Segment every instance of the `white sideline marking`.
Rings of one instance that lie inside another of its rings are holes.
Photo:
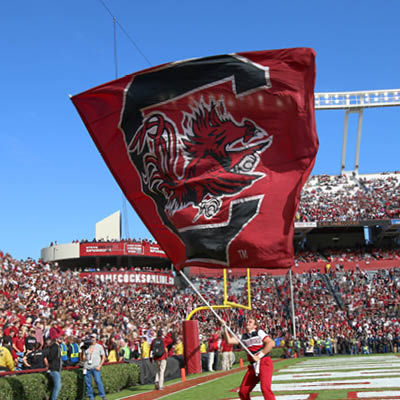
[[[285,395],[275,396],[276,400],[306,400],[310,398],[310,395],[308,394],[306,395],[298,394],[296,395]],[[251,399],[254,400],[264,400],[264,397],[262,396],[251,396]],[[232,399],[235,400],[240,400],[238,399]]]
[[[375,369],[373,370],[364,370],[352,371],[332,372],[310,373],[280,374],[282,375],[273,375],[272,381],[300,380],[307,379],[312,379],[316,380],[321,379],[337,378],[366,377],[375,377],[380,375],[391,376],[400,376],[400,369]]]
[[[303,364],[313,364],[318,363],[322,361],[325,363],[334,363],[332,364],[340,363],[342,364],[348,362],[352,362],[352,363],[361,361],[366,362],[375,362],[391,360],[399,361],[399,357],[393,355],[383,356],[369,356],[363,355],[365,356],[357,356],[339,357],[313,358],[306,359],[300,363]]]
[[[378,398],[392,397],[396,397],[396,396],[400,397],[400,391],[380,391],[378,392],[361,392],[357,393],[357,397],[360,398],[373,398],[380,397]]]
[[[296,364],[296,367],[284,369],[280,370],[280,372],[286,371],[295,372],[306,372],[321,371],[330,370],[328,371],[337,370],[344,370],[369,369],[375,369],[383,367],[388,368],[390,367],[395,368],[400,368],[400,362],[396,363],[388,362],[390,363],[384,363],[384,365],[380,363],[378,364],[367,364],[362,363],[354,364],[348,364],[328,365],[312,366],[314,367],[304,366],[299,366],[299,364]]]
[[[292,373],[297,372],[304,372],[302,373],[327,370],[331,372],[335,370],[368,369],[392,368],[400,368],[400,357],[392,356],[363,356],[332,358],[322,358],[305,360],[289,368],[281,370],[281,372],[288,372]]]
[[[400,387],[400,377],[398,378],[384,378],[370,379],[346,380],[347,381],[340,380],[321,382],[304,382],[277,384],[272,384],[271,391],[285,391],[322,390],[327,389],[331,390],[342,389],[346,389],[349,391],[354,391],[354,389],[368,389],[385,388]],[[260,385],[256,385],[255,391],[261,391]]]

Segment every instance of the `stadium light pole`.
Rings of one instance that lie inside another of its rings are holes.
[[[356,149],[355,162],[355,171],[358,175],[359,163],[360,150],[361,140],[362,127],[363,113],[363,108],[361,108],[358,112],[358,118],[357,137]]]
[[[348,131],[348,122],[349,110],[347,110],[345,111],[344,122],[343,137],[342,144],[342,148],[341,167],[341,174],[343,174],[345,168],[346,154],[347,141]]]
[[[315,110],[337,110],[341,109],[345,110],[343,137],[342,148],[342,155],[340,169],[341,176],[345,171],[346,152],[348,131],[348,117],[350,113],[358,113],[357,139],[356,144],[355,163],[353,171],[358,175],[362,128],[363,112],[365,108],[370,108],[394,106],[400,106],[400,89],[389,89],[387,90],[339,92],[325,92],[315,93]]]
[[[117,42],[117,21],[108,8],[103,4],[112,17],[113,21],[113,44],[115,79],[118,79],[119,74],[118,71],[118,65]],[[123,229],[125,235],[125,239],[130,239],[129,225],[128,216],[127,203],[126,196],[121,189],[122,203]]]

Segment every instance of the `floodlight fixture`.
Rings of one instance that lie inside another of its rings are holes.
[[[363,112],[365,108],[396,106],[400,106],[400,89],[387,89],[383,90],[357,91],[347,92],[327,92],[314,94],[316,110],[336,110],[341,109],[345,110],[341,166],[341,175],[345,170],[346,151],[348,126],[348,117],[350,113],[354,113],[358,114],[357,136],[354,172],[358,173],[360,149],[362,129]]]
[[[315,107],[317,110],[326,109],[357,109],[369,107],[400,106],[400,89],[387,89],[383,90],[364,91],[352,92],[333,92],[315,93]]]

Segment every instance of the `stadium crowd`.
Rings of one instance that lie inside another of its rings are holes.
[[[286,333],[291,331],[287,318],[284,324],[286,332],[284,336],[288,355],[293,354],[297,350],[298,354],[361,354],[395,352],[400,352],[400,269],[396,268],[371,272],[359,270],[342,272],[333,267],[326,273],[322,274],[316,271],[305,274],[295,275],[293,281],[295,304],[295,316],[297,332],[296,340]],[[286,278],[279,289],[288,310],[290,299],[289,282]]]
[[[66,346],[72,345],[81,346],[85,339],[94,333],[106,350],[108,361],[112,362],[135,358],[149,358],[151,343],[160,328],[164,328],[164,334],[173,337],[168,354],[183,354],[182,335],[182,322],[190,311],[203,304],[189,288],[179,290],[173,286],[137,284],[124,285],[113,281],[102,282],[89,275],[82,280],[78,271],[64,271],[34,259],[16,260],[9,255],[0,253],[0,327],[4,345],[10,349],[17,368],[32,368],[32,355],[41,351],[46,341],[61,337]],[[292,336],[292,322],[290,308],[290,285],[287,277],[273,277],[266,275],[252,278],[252,305],[255,316],[272,337],[280,340],[288,356],[294,353],[298,345],[301,354],[326,352],[339,353],[363,352],[368,345],[368,352],[400,351],[400,270],[393,269],[374,272],[354,271],[341,271],[334,266],[323,274],[315,270],[301,274],[295,274],[293,282],[295,303],[296,339]],[[217,352],[225,345],[221,340],[219,325],[210,312],[202,311],[195,316],[199,319],[203,354],[207,351],[208,339],[217,335]],[[207,279],[197,276],[193,281],[212,304],[221,304],[223,297],[222,279]],[[242,309],[228,309],[221,314],[238,333],[242,327],[247,314]],[[246,285],[239,280],[230,284],[230,300],[238,303],[247,304]],[[35,362],[34,366],[42,365]]]
[[[297,222],[320,222],[329,221],[338,222],[343,221],[395,219],[400,218],[400,172],[367,175],[314,175],[309,178],[302,190],[299,208],[296,217]],[[129,243],[158,244],[154,240],[137,238],[120,239],[120,241]],[[74,240],[73,243],[94,243],[111,242],[108,240],[99,240],[93,239]],[[59,243],[55,241],[50,243],[50,247]]]
[[[341,249],[333,248],[327,248],[317,251],[301,250],[296,252],[295,257],[295,263],[303,263],[324,262],[334,264],[334,263],[339,264],[345,262],[355,262],[364,261],[368,263],[369,261],[398,260],[400,259],[400,249],[396,248],[376,248],[369,246],[364,246],[360,247],[346,248]]]
[[[80,240],[76,239],[71,242],[74,243],[103,243],[116,242],[141,244],[144,245],[144,244],[157,245],[157,242],[151,239],[146,239],[138,238],[140,239],[132,238],[122,238],[118,240],[114,239],[113,240],[103,239],[98,239],[94,238],[90,240],[88,239],[82,239]],[[57,240],[55,241],[50,243],[50,247],[54,246],[58,244]]]
[[[123,338],[138,352],[147,348],[145,342],[149,344],[158,327],[165,324],[165,315],[169,315],[171,326],[184,318],[186,298],[174,298],[175,289],[154,286],[151,290],[145,286],[122,287],[116,282],[98,282],[90,278],[82,282],[78,273],[70,271],[62,272],[58,269],[34,260],[18,261],[6,255],[1,257],[0,276],[1,283],[0,294],[0,326],[7,343],[11,339],[14,358],[22,359],[26,351],[25,339],[32,334],[41,347],[47,338],[52,339],[61,335],[71,341],[80,342],[94,332],[107,348],[111,350],[115,343],[121,348]],[[167,302],[167,297],[173,300]]]
[[[396,173],[394,174],[381,174],[368,176],[342,175],[337,176],[321,175],[317,175],[310,177],[302,191],[300,204],[297,216],[297,220],[301,222],[310,221],[345,221],[383,219],[395,219],[400,217],[400,175]]]

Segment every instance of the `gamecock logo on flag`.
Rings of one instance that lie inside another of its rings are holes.
[[[229,267],[287,268],[293,264],[293,224],[301,189],[313,166],[319,142],[315,131],[313,91],[315,78],[314,53],[311,49],[289,49],[218,56],[167,64],[131,75],[79,94],[72,99],[103,157],[131,204],[177,268],[186,266]]]

